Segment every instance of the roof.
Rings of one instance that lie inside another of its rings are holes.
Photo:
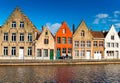
[[[96,38],[104,38],[104,36],[103,32],[99,31],[90,31],[93,37]]]

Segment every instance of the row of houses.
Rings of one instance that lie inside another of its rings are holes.
[[[4,24],[0,27],[0,59],[33,59],[50,60],[62,58],[67,57],[65,58],[80,59],[119,59],[120,57],[120,40],[119,35],[115,29],[115,28],[113,25],[111,26],[109,31],[105,32],[99,31],[94,31],[88,28],[84,20],[82,20],[79,26],[75,29],[73,25],[73,32],[70,30],[66,22],[63,22],[59,29],[58,30],[54,36],[50,31],[47,26],[42,27],[42,31],[40,32],[29,19],[21,10],[19,7],[16,7],[15,9]]]

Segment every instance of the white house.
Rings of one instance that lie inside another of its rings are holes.
[[[105,52],[104,50],[105,54],[105,59],[116,59],[120,58],[120,45],[119,47],[120,41],[117,31],[116,31],[114,26],[112,25],[110,29],[105,38]]]

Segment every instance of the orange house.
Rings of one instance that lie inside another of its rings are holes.
[[[66,21],[65,23],[64,21],[61,26],[58,30],[55,35],[55,39],[56,45],[55,43],[56,47],[55,45],[56,49],[56,58],[57,58],[65,56],[72,56],[72,33],[67,25]]]

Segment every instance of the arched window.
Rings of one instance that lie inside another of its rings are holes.
[[[46,30],[45,35],[48,35],[48,32]]]
[[[85,33],[83,29],[81,32],[81,36],[84,37],[85,35]]]

